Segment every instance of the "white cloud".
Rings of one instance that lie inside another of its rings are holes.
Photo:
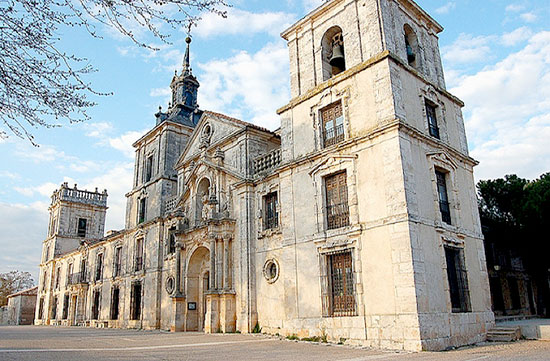
[[[14,172],[6,171],[0,171],[0,177],[5,178],[7,178],[13,180],[20,179],[21,177],[20,175]]]
[[[524,13],[520,15],[520,18],[524,21],[530,23],[536,22],[537,20],[537,15],[531,12],[527,12],[529,13]]]
[[[528,44],[521,50],[510,55],[495,65],[487,67],[476,74],[462,77],[457,86],[450,90],[466,102],[465,116],[467,129],[473,157],[482,161],[475,174],[480,179],[500,177],[506,174],[514,173],[527,178],[534,178],[550,169],[550,148],[547,143],[550,138],[550,32],[540,32],[531,37]]]
[[[111,123],[107,122],[98,122],[96,123],[83,123],[86,130],[86,136],[91,137],[97,138],[101,138],[105,137],[106,134],[113,130],[113,126]]]
[[[505,8],[506,12],[518,12],[522,11],[525,7],[523,5],[517,4],[510,4]]]
[[[30,205],[0,203],[0,229],[2,229],[2,237],[0,237],[0,247],[2,251],[0,254],[0,272],[6,272],[14,270],[27,271],[33,274],[35,282],[37,281],[38,267],[42,249],[42,242],[46,236],[47,230],[48,218],[47,203],[37,202]]]
[[[56,147],[48,145],[42,145],[39,147],[35,147],[25,142],[18,142],[15,149],[14,154],[24,159],[29,159],[36,163],[50,162],[62,160],[73,160],[77,158],[66,154],[62,151],[57,150]]]
[[[132,144],[144,135],[149,129],[145,130],[139,131],[130,131],[123,134],[117,137],[107,139],[107,142],[111,147],[122,152],[126,157],[133,158],[135,154],[135,150]]]
[[[435,10],[436,13],[441,14],[446,14],[450,13],[450,11],[456,8],[456,3],[453,1],[451,1],[440,7]]]
[[[486,60],[491,53],[491,49],[489,45],[496,38],[493,36],[479,36],[475,37],[469,34],[462,33],[453,44],[446,46],[442,48],[443,59],[452,64],[477,62],[482,60]]]
[[[529,28],[525,27],[521,27],[509,33],[506,33],[502,35],[501,40],[502,44],[506,46],[513,46],[517,45],[517,44],[529,39],[533,34],[531,30]]]
[[[254,13],[230,7],[227,11],[228,15],[227,18],[223,18],[213,13],[208,13],[203,16],[194,33],[203,38],[219,35],[252,35],[258,33],[267,33],[277,37],[281,30],[289,26],[294,21],[295,15],[282,12],[276,12]]]
[[[199,94],[201,107],[207,109],[218,111],[238,117],[248,114],[249,118],[243,120],[252,122],[258,125],[273,129],[279,127],[279,118],[275,112],[277,108],[285,104],[289,98],[288,75],[288,55],[286,46],[282,43],[269,44],[253,55],[243,51],[230,58],[221,60],[215,60],[199,65],[204,72],[201,81],[202,86]]]

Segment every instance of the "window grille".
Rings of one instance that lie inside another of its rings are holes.
[[[95,281],[99,281],[102,279],[103,263],[103,254],[98,254],[97,258],[96,271],[95,277]]]
[[[329,315],[333,317],[348,316],[353,316],[356,312],[354,292],[354,287],[351,251],[332,254],[327,256],[328,275],[329,297]]]
[[[131,300],[130,319],[133,320],[139,320],[141,317],[141,301],[142,291],[141,282],[136,282],[132,284],[131,293]]]
[[[93,320],[97,320],[99,319],[100,307],[100,296],[101,294],[99,290],[95,290],[93,294],[92,314],[92,318]]]
[[[143,238],[142,240],[141,238],[136,240],[136,249],[135,258],[134,271],[141,271],[143,268]]]
[[[87,219],[81,218],[79,218],[78,221],[78,229],[77,233],[78,237],[85,237],[86,235]]]
[[[427,101],[426,100],[425,105],[427,118],[428,122],[429,132],[430,135],[438,139],[440,139],[440,134],[439,130],[436,110],[436,106]]]
[[[344,134],[343,113],[341,100],[337,102],[332,104],[325,108],[321,112],[321,117],[323,128],[322,130],[323,134],[323,147],[328,147],[338,143],[344,140],[345,135]]]
[[[116,247],[115,252],[115,262],[113,272],[113,277],[116,277],[121,275],[122,271],[121,267],[122,257],[122,247]]]
[[[327,229],[335,229],[347,226],[349,225],[349,216],[348,197],[346,176],[346,172],[342,172],[325,178],[326,208]]]
[[[446,179],[446,174],[440,171],[436,171],[437,190],[438,192],[439,205],[442,218],[442,221],[448,224],[452,224],[451,219],[450,207],[447,190]]]
[[[470,307],[469,292],[468,285],[467,272],[464,265],[464,261],[463,250],[457,248],[445,246],[445,252],[450,295],[452,307],[452,312],[470,312]]]
[[[146,216],[146,198],[141,198],[139,201],[139,209],[138,220],[138,224],[145,222]]]
[[[111,303],[110,318],[113,320],[117,320],[119,315],[120,292],[120,290],[118,287],[114,287],[112,291]]]
[[[278,228],[278,200],[277,193],[273,192],[263,197],[264,199],[264,222],[263,226],[264,230],[273,229]]]

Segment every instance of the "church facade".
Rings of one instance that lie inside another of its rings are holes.
[[[282,126],[275,132],[216,112],[200,110],[197,105],[198,82],[189,65],[189,42],[182,71],[172,79],[172,101],[167,111],[158,110],[155,127],[133,144],[136,149],[133,188],[127,194],[126,229],[103,235],[108,192],[89,192],[64,184],[52,195],[50,229],[44,242],[35,324],[133,328],[212,332],[261,332],[302,337],[319,336],[330,340],[381,348],[413,350],[436,350],[483,341],[494,322],[473,174],[476,161],[469,156],[461,109],[464,103],[446,91],[437,35],[442,27],[412,0],[330,0],[281,33],[289,45],[291,100],[278,111]]]

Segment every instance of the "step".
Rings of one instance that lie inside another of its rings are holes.
[[[487,341],[496,342],[511,342],[519,340],[521,337],[521,331],[520,327],[501,327],[497,326],[490,330],[487,335]]]

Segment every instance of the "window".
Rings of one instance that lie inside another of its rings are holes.
[[[266,230],[270,229],[274,229],[278,227],[278,201],[277,192],[272,192],[274,193],[270,193],[263,197],[263,229]]]
[[[141,271],[143,268],[143,240],[144,239],[140,238],[136,240],[135,258],[134,271]]]
[[[103,253],[101,253],[97,255],[96,269],[95,280],[95,281],[99,281],[102,279],[103,263]]]
[[[68,318],[69,302],[69,296],[70,295],[66,294],[64,296],[63,310],[62,315],[62,319],[66,319]]]
[[[43,318],[44,310],[44,299],[42,296],[39,301],[38,315],[38,319],[42,319]]]
[[[47,288],[47,271],[44,271],[43,276],[43,280],[42,289],[44,292]]]
[[[339,26],[334,26],[325,33],[322,39],[322,60],[323,80],[325,81],[332,77],[337,75],[346,70],[345,50],[342,30]]]
[[[168,253],[170,254],[175,253],[176,249],[176,238],[175,231],[176,231],[175,227],[173,227],[169,229],[168,246]]]
[[[116,277],[121,275],[121,271],[122,253],[122,248],[123,247],[119,246],[115,248],[114,263],[113,273],[113,277]]]
[[[130,319],[133,320],[139,320],[141,317],[141,303],[142,289],[141,282],[136,282],[132,284],[131,291],[131,298]]]
[[[78,237],[84,237],[86,236],[86,232],[87,220],[88,219],[80,218],[78,220],[78,228],[77,233]]]
[[[145,177],[144,181],[147,182],[148,182],[152,179],[153,171],[153,157],[152,155],[148,157],[147,157],[146,161],[145,172]]]
[[[265,262],[263,269],[263,273],[268,283],[273,283],[278,279],[279,275],[279,266],[276,260],[274,259],[270,259]]]
[[[100,290],[96,289],[98,290],[94,290],[93,295],[92,314],[92,318],[93,320],[97,320],[99,319],[100,307],[100,299],[101,295]]]
[[[59,289],[60,283],[60,275],[61,271],[59,267],[58,267],[55,272],[55,289]]]
[[[436,176],[437,188],[439,203],[440,210],[442,219],[442,221],[448,224],[451,224],[451,220],[450,207],[448,197],[446,182],[446,174],[440,171],[435,170]]]
[[[418,64],[418,56],[417,56],[419,45],[418,47],[418,42],[417,37],[413,29],[407,24],[404,26],[405,42],[405,47],[407,59],[407,63],[414,68],[417,68]]]
[[[336,144],[344,140],[344,131],[343,116],[342,105],[341,101],[334,103],[321,110],[322,132],[323,143],[323,147],[328,147],[332,145]]]
[[[66,282],[66,286],[70,284],[71,284],[71,279],[73,271],[73,263],[69,263],[67,269]]]
[[[329,315],[334,317],[343,316],[351,316],[355,315],[355,306],[354,289],[351,252],[349,251],[328,255],[327,259],[329,286],[330,294]]]
[[[87,278],[86,279],[87,269],[87,261],[86,259],[82,259],[81,262],[80,270],[79,279],[80,282],[84,282]]]
[[[467,273],[464,265],[463,250],[461,249],[448,246],[445,246],[445,252],[447,268],[447,272],[452,309],[452,312],[469,312],[470,308],[468,284],[467,279]]]
[[[57,319],[57,315],[58,299],[57,297],[54,297],[53,302],[51,308],[51,319],[55,320]]]
[[[346,179],[346,172],[342,172],[326,177],[325,180],[326,208],[326,213],[327,229],[335,229],[347,226],[349,225],[349,216],[348,199]]]
[[[117,320],[119,315],[120,291],[119,287],[114,287],[112,291],[111,302],[110,318],[113,320]]]
[[[139,201],[138,221],[138,224],[145,222],[146,214],[146,198],[141,198]]]
[[[514,310],[518,310],[522,308],[521,305],[521,301],[518,284],[518,279],[514,278],[510,277],[512,278],[507,278],[507,281],[510,294],[511,304],[511,308]]]
[[[426,99],[425,104],[426,112],[428,124],[429,132],[430,135],[438,139],[440,139],[440,134],[438,125],[436,109],[437,107],[432,103],[427,100]]]

